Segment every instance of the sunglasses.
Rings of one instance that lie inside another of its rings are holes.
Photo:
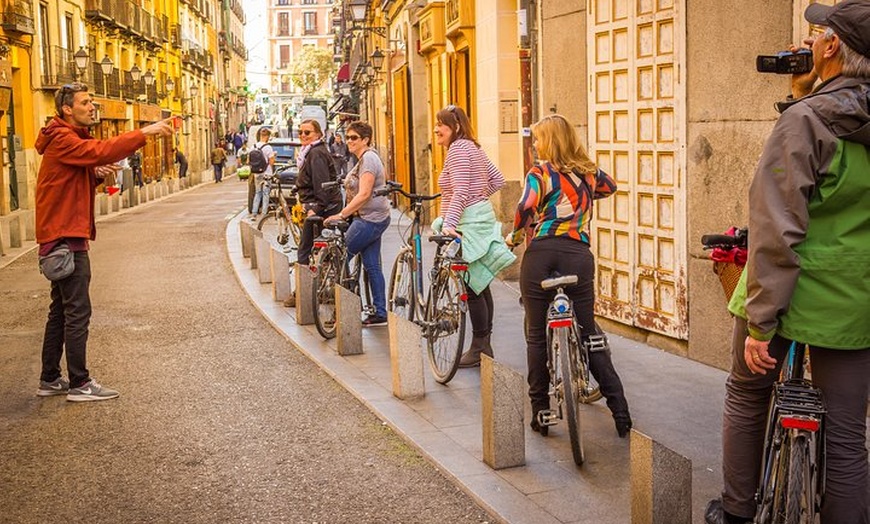
[[[358,135],[347,135],[346,138],[347,141],[354,141],[359,140],[362,138]]]
[[[311,130],[301,130],[299,135],[306,136],[314,134],[315,134],[315,131]]]

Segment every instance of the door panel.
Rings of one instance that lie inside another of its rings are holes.
[[[589,39],[588,60],[590,73],[589,120],[589,144],[595,161],[617,181],[618,191],[613,197],[598,201],[592,227],[592,240],[597,252],[597,312],[606,317],[631,325],[683,339],[687,339],[686,245],[684,159],[681,144],[685,143],[685,89],[680,73],[684,68],[684,13],[682,0],[593,0],[588,17]]]

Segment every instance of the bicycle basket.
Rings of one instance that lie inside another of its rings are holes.
[[[713,267],[714,273],[718,276],[724,292],[727,301],[730,301],[737,285],[743,270],[743,267],[731,262],[714,262]]]

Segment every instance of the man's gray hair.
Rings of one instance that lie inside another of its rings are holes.
[[[870,59],[852,49],[840,38],[840,54],[842,58],[842,75],[846,77],[862,78],[866,78],[870,79]],[[832,28],[827,27],[823,38],[828,39],[836,33]]]

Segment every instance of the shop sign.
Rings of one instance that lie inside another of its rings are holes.
[[[162,111],[161,107],[142,104],[134,104],[133,108],[134,110],[134,121],[141,122],[155,122],[161,119]]]
[[[101,108],[100,113],[101,119],[120,120],[126,120],[126,105],[124,102],[105,99],[98,99]]]

